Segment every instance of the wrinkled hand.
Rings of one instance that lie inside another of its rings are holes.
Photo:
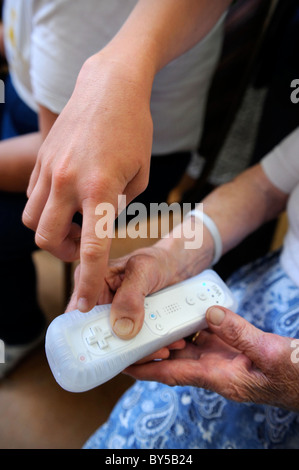
[[[104,295],[101,296],[99,303],[112,303],[110,315],[110,322],[116,334],[123,339],[129,339],[135,336],[142,327],[144,318],[144,300],[145,296],[162,288],[169,282],[168,279],[171,273],[170,264],[167,260],[167,254],[156,246],[147,248],[138,250],[124,257],[111,261],[105,280],[105,288]],[[159,359],[165,359],[169,358],[171,351],[180,350],[185,347],[185,340],[181,339],[155,352],[151,355],[139,361],[138,364]],[[70,311],[76,309],[76,297],[74,293],[65,311]],[[75,275],[75,286],[80,278],[80,265],[76,268]]]
[[[299,412],[299,362],[293,359],[297,357],[295,347],[299,348],[299,341],[269,333],[265,333],[258,329],[236,314],[224,308],[211,307],[207,312],[208,330],[201,331],[194,343],[187,343],[183,350],[173,352],[168,360],[130,366],[125,372],[137,379],[146,380],[154,380],[171,385],[191,385],[215,391],[230,400],[268,404],[293,410]]]
[[[125,66],[97,56],[87,61],[80,74],[72,97],[54,124],[41,149],[28,188],[29,199],[23,214],[23,223],[36,232],[36,242],[39,247],[48,251],[65,261],[81,260],[80,276],[76,285],[76,300],[78,308],[83,311],[88,311],[94,306],[101,295],[105,295],[104,273],[106,273],[111,242],[111,237],[99,237],[95,229],[99,217],[95,212],[99,203],[109,203],[114,207],[117,215],[118,195],[126,195],[127,204],[146,188],[148,180],[152,140],[152,123],[148,93],[133,80]],[[72,221],[75,212],[81,212],[83,216],[82,229]]]
[[[97,304],[112,303],[110,318],[112,327],[117,335],[124,339],[129,339],[135,336],[140,330],[143,324],[144,316],[144,300],[146,295],[155,292],[172,283],[176,282],[176,272],[172,265],[172,258],[168,256],[167,252],[160,248],[156,245],[142,249],[139,249],[130,254],[118,259],[110,261],[110,265],[105,276],[105,287],[104,292],[97,300]],[[81,264],[75,270],[75,286],[74,293],[66,310],[69,311],[76,309],[76,287],[80,279]]]

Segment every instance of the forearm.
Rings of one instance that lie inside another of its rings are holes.
[[[115,71],[117,64],[129,70],[128,76],[132,82],[140,83],[150,96],[153,81],[157,72],[167,64],[191,48],[205,37],[224,13],[232,1],[230,0],[177,0],[139,0],[136,6],[122,27],[106,47],[89,59],[86,63],[87,75],[90,65],[97,72],[102,73],[102,64],[109,62]]]
[[[120,56],[125,56],[132,64],[136,60],[140,63],[146,60],[151,71],[154,67],[154,74],[168,63],[188,50],[201,40],[213,27],[231,3],[231,0],[188,0],[140,0],[123,26],[107,47],[119,48]],[[129,43],[130,49],[126,49]]]
[[[204,210],[215,222],[220,232],[223,246],[223,253],[227,252],[236,246],[247,236],[268,221],[276,217],[285,209],[288,195],[277,189],[267,178],[260,164],[258,164],[242,173],[231,182],[221,186],[205,198],[204,203]]]
[[[5,140],[0,142],[0,191],[24,192],[26,191],[30,176],[35,164],[37,156],[41,143],[41,136],[39,132],[29,134]]]
[[[221,186],[209,194],[203,201],[203,211],[213,219],[220,233],[224,254],[236,246],[248,235],[254,231],[264,223],[274,218],[285,209],[288,196],[280,191],[272,185],[265,175],[260,164],[244,172],[231,182]],[[201,221],[195,217],[192,221],[185,219],[182,226],[175,227],[169,238],[162,239],[157,245],[170,253],[176,253],[176,257],[170,256],[174,264],[172,271],[177,273],[175,281],[179,281],[195,274],[211,265],[214,252],[214,242],[208,229],[203,225],[203,237],[202,246],[197,249],[186,249],[186,244],[188,240],[185,235],[188,231],[183,228],[189,226],[189,234],[195,234],[200,228]]]

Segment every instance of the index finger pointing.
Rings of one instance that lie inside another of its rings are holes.
[[[105,281],[105,275],[107,270],[109,255],[113,233],[113,224],[115,217],[114,205],[107,203],[107,215],[99,219],[98,205],[92,200],[89,199],[84,201],[83,210],[83,221],[81,238],[80,259],[80,272],[75,294],[77,299],[77,306],[80,311],[86,312],[92,309],[98,302],[104,303],[105,301],[107,287]]]

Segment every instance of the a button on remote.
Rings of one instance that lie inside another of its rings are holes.
[[[204,292],[199,292],[197,295],[197,297],[200,298],[198,299],[203,301],[207,300],[208,297],[206,293]]]
[[[86,355],[84,354],[86,353],[81,353],[78,355],[78,359],[81,363],[85,363],[87,359]]]
[[[194,303],[196,302],[194,297],[190,296],[186,297],[186,300],[187,304],[192,305],[196,304]]]
[[[112,335],[111,330],[106,328],[107,329],[102,330],[100,327],[96,326],[89,329],[91,334],[86,339],[88,345],[91,346],[98,344],[99,349],[104,349],[108,347],[108,343],[106,339],[111,337]]]

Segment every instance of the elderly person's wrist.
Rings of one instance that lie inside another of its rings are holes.
[[[211,266],[214,256],[214,240],[208,228],[197,219],[188,217],[170,233],[157,242],[155,246],[164,251],[171,269],[168,271],[173,283],[181,281],[195,275]]]

